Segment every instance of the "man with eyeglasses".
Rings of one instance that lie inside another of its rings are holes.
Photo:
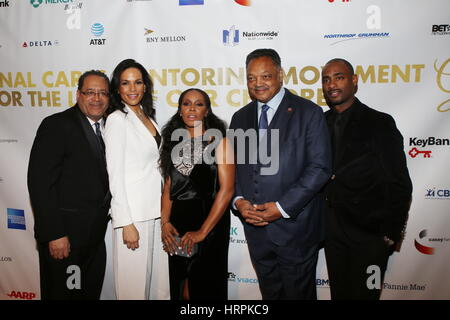
[[[102,134],[104,123],[104,115],[109,103],[109,81],[107,76],[99,71],[91,70],[81,75],[78,83],[77,104],[73,107],[45,118],[39,127],[31,151],[28,170],[28,187],[35,218],[35,237],[38,243],[40,271],[41,299],[73,300],[78,299],[99,299],[103,282],[106,264],[106,250],[104,240],[109,215],[110,197]]]

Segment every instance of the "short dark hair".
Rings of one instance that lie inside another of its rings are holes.
[[[80,77],[78,81],[78,90],[81,91],[84,84],[85,78],[92,75],[97,76],[104,78],[107,83],[108,89],[109,91],[109,80],[108,76],[104,73],[98,70],[91,70],[83,73]]]
[[[153,83],[151,78],[149,74],[142,64],[139,63],[133,59],[125,59],[118,64],[115,68],[112,74],[110,87],[111,93],[111,97],[110,106],[106,113],[109,114],[116,110],[120,110],[126,114],[124,102],[123,103],[119,93],[120,81],[120,77],[123,72],[127,69],[131,68],[135,68],[139,70],[142,76],[143,81],[146,88],[144,92],[142,100],[140,103],[142,107],[144,114],[151,118],[155,121],[155,111],[153,103]]]
[[[350,71],[351,75],[354,75],[354,69],[350,62],[342,58],[336,58],[329,60],[326,64],[326,65],[332,63],[336,62],[340,62],[346,65]]]
[[[278,68],[281,68],[281,59],[279,55],[274,49],[268,48],[263,48],[261,49],[257,49],[247,55],[246,60],[246,68],[247,68],[251,60],[261,57],[269,57]]]

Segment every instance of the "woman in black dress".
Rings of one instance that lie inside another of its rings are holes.
[[[233,151],[226,137],[225,123],[213,114],[209,97],[205,92],[199,89],[188,89],[181,94],[178,103],[178,111],[163,128],[162,134],[163,142],[161,150],[160,165],[165,182],[162,197],[161,219],[162,239],[165,251],[169,254],[169,268],[171,300],[190,300],[227,300],[227,268],[230,220],[228,206],[234,191],[234,183],[235,169]]]

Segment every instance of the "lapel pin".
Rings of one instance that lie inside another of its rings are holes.
[[[287,110],[288,112],[292,112],[293,110],[290,106]]]

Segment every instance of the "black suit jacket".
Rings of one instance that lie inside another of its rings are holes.
[[[87,118],[77,105],[67,110],[50,116],[43,120],[37,132],[31,151],[28,172],[28,187],[35,218],[35,236],[38,242],[46,242],[67,236],[73,248],[98,244],[104,237],[107,225],[109,204],[110,199],[105,159],[96,136]]]
[[[327,199],[329,206],[335,208],[335,212],[343,224],[349,227],[353,225],[363,231],[373,235],[387,236],[394,241],[398,241],[402,230],[406,224],[412,191],[412,186],[407,167],[403,146],[403,137],[397,128],[394,120],[390,115],[371,109],[356,99],[351,108],[353,109],[340,141],[341,151],[339,152],[340,156],[333,165],[335,178],[327,186]],[[325,113],[331,134],[332,132],[332,110]]]
[[[261,164],[252,164],[248,161],[244,164],[237,163],[235,190],[235,196],[242,196],[253,203],[278,202],[283,209],[291,218],[287,219],[281,218],[264,227],[255,227],[244,222],[245,231],[248,243],[253,250],[257,250],[261,242],[261,237],[269,237],[274,244],[282,246],[287,244],[300,245],[314,244],[322,240],[324,236],[323,198],[319,192],[328,180],[331,174],[331,152],[327,127],[322,109],[310,101],[293,94],[286,89],[285,94],[270,124],[269,129],[279,129],[279,141],[271,141],[279,146],[279,168],[275,175],[261,175]],[[230,129],[258,130],[257,107],[257,102],[253,101],[234,114],[230,125]],[[250,153],[256,152],[256,147],[246,144],[245,149],[247,161]],[[241,146],[237,145],[237,154]]]

